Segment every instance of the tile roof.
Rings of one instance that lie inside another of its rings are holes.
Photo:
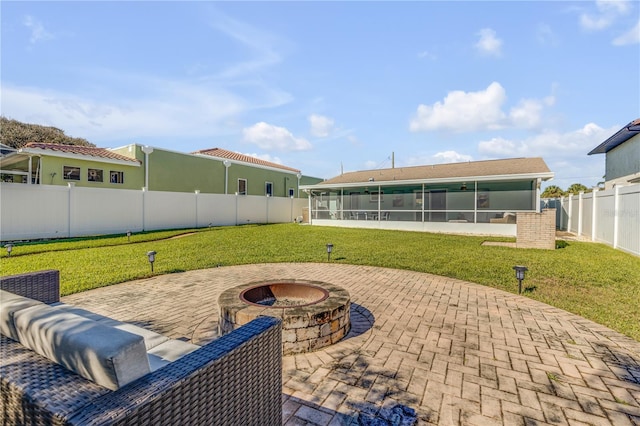
[[[267,161],[251,156],[219,148],[214,148],[197,151],[192,153],[193,154],[207,155],[247,163],[281,169],[288,171],[299,173],[300,170],[289,167],[279,164]]]
[[[127,161],[140,164],[139,160],[116,153],[104,148],[90,147],[75,145],[54,144],[46,143],[38,143],[32,142],[25,145],[23,148],[33,149],[48,150],[63,153],[103,158],[107,159],[123,161]]]
[[[588,155],[598,154],[602,153],[606,153],[630,139],[636,135],[640,133],[640,118],[631,122],[625,126],[598,146],[588,153]]]
[[[547,174],[552,177],[552,173],[542,158],[536,157],[532,158],[520,158],[441,164],[383,169],[349,172],[319,183],[319,185],[367,182],[375,181],[382,182],[414,180],[443,179],[457,178],[484,177],[510,175],[537,174]]]

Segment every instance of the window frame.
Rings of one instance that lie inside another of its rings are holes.
[[[237,194],[246,196],[248,193],[248,180],[245,178],[238,178],[237,185]],[[241,191],[241,186],[240,188],[241,182],[244,182],[244,191]]]
[[[63,165],[63,180],[76,181],[80,181],[81,179],[81,168],[77,166],[69,166]],[[69,169],[74,169],[72,170],[67,170]]]
[[[104,169],[88,168],[87,173],[87,180],[88,182],[92,182],[103,183],[104,181]],[[92,175],[92,171],[96,173],[93,177]]]
[[[109,183],[112,184],[124,184],[124,171],[110,170],[109,172],[110,178]],[[114,181],[114,176],[116,176],[116,178]]]
[[[265,184],[265,195],[271,197],[273,196],[273,182],[266,181]]]

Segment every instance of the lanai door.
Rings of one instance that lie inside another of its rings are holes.
[[[433,190],[429,191],[429,210],[431,210],[429,216],[431,222],[446,222],[446,212],[444,211],[447,207],[446,197],[447,195],[446,190]]]

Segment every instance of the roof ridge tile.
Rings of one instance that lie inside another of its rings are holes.
[[[299,173],[300,170],[280,164],[264,160],[253,156],[216,147],[216,148],[205,149],[192,152],[192,154],[202,155],[206,155],[214,157],[223,158],[242,162],[276,168]]]

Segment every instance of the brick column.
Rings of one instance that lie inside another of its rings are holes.
[[[555,218],[555,209],[543,209],[542,213],[530,212],[519,212],[517,215],[517,231],[516,248],[522,248],[555,249],[555,233],[556,229]]]

